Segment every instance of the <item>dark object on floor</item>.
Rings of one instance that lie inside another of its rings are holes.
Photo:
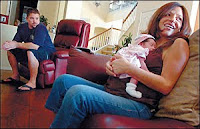
[[[1,80],[0,83],[4,84],[8,84],[16,86],[24,85],[25,83],[19,80],[16,80],[10,77],[5,80],[9,79],[10,81]]]

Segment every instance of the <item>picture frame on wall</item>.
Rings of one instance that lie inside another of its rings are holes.
[[[8,17],[8,15],[0,14],[0,20],[1,18],[0,23],[7,24],[8,24],[9,15]]]

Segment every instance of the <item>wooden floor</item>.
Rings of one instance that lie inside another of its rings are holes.
[[[7,84],[0,84],[0,91],[1,99],[0,97],[1,105],[1,114],[0,112],[1,118],[1,123],[0,128],[49,128],[49,127],[52,122],[54,118],[54,113],[46,109],[44,106],[48,96],[51,90],[51,88],[40,89],[36,89],[32,91],[28,92],[18,92],[14,89],[17,87]],[[11,75],[11,71],[5,70],[1,70],[1,79],[5,79]],[[28,80],[22,79],[21,80],[26,82]]]

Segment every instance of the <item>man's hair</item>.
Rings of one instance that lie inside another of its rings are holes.
[[[28,8],[27,11],[27,18],[31,13],[38,14],[40,15],[39,11],[35,8]]]

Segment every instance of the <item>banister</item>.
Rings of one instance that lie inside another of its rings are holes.
[[[114,28],[110,28],[104,31],[99,34],[95,35],[95,36],[89,39],[89,41],[99,36],[100,35],[101,35],[106,32],[112,29],[114,29],[120,31],[122,30],[120,29]]]
[[[134,10],[138,4],[138,2],[137,2],[133,9],[132,9],[123,21],[123,25],[124,23],[128,18]]]

